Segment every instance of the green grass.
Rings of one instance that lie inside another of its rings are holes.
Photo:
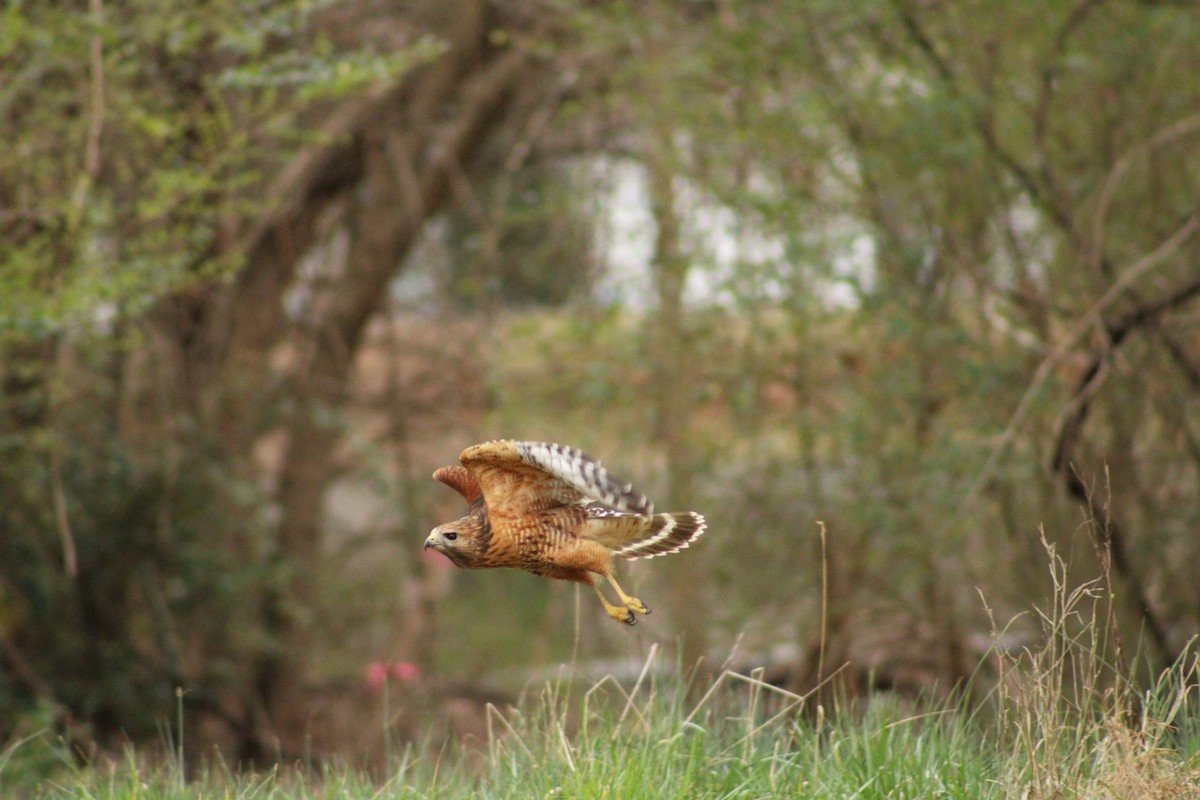
[[[835,714],[751,676],[724,672],[698,698],[679,680],[640,680],[628,688],[609,678],[586,688],[559,680],[526,697],[513,709],[488,708],[486,737],[474,742],[433,742],[394,753],[385,776],[344,768],[280,768],[265,774],[238,773],[218,763],[184,770],[175,758],[150,759],[130,751],[116,764],[98,759],[81,767],[52,735],[29,736],[0,751],[0,798],[77,798],[81,800],[268,800],[385,800],[404,798],[838,798],[1020,798],[1024,800],[1183,800],[1200,797],[1200,658],[1193,649],[1146,687],[1135,689],[1109,617],[1109,594],[1094,583],[1068,590],[1063,566],[1050,550],[1056,591],[1053,607],[1037,611],[1045,633],[1041,648],[988,655],[996,676],[984,698],[925,704],[879,694],[865,701],[836,703]]]
[[[1064,703],[1054,713],[1026,704],[1029,694],[995,697],[994,703],[1010,703],[1007,714],[964,714],[952,703],[931,713],[912,714],[896,701],[878,697],[860,708],[849,705],[831,721],[793,696],[748,677],[726,672],[701,700],[687,701],[679,686],[645,686],[631,695],[612,681],[604,681],[585,692],[569,692],[564,685],[549,686],[516,709],[489,710],[489,735],[474,752],[456,746],[411,748],[395,755],[388,775],[378,778],[353,769],[329,768],[322,771],[282,768],[260,775],[236,774],[220,765],[205,766],[188,779],[171,759],[152,766],[131,752],[119,763],[76,767],[62,758],[49,774],[41,752],[36,782],[20,765],[48,742],[33,739],[9,748],[0,764],[0,796],[129,800],[312,798],[357,800],[397,798],[776,798],[1200,798],[1199,731],[1184,679],[1195,680],[1195,659],[1189,671],[1172,673],[1143,696],[1144,711],[1132,724],[1096,707],[1084,714]]]

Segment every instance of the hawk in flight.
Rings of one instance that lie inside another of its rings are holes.
[[[587,584],[595,590],[610,618],[633,626],[636,614],[650,613],[642,601],[625,593],[613,576],[613,556],[634,559],[669,554],[686,548],[704,532],[706,524],[702,515],[692,512],[653,514],[653,504],[626,482],[615,477],[596,460],[574,448],[549,443],[497,440],[469,447],[460,453],[461,465],[439,468],[432,477],[461,493],[469,507],[466,517],[434,528],[423,545],[443,554],[461,568],[514,567],[542,576]],[[621,604],[612,605],[601,589],[601,578],[609,581]]]

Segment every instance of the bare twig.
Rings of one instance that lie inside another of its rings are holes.
[[[90,43],[89,92],[90,103],[87,135],[84,152],[84,168],[76,183],[72,198],[70,221],[72,229],[83,217],[87,196],[100,171],[100,142],[103,131],[105,111],[105,86],[103,66],[103,42],[100,29],[103,17],[102,0],[89,0],[89,9],[95,29]]]
[[[1094,217],[1089,262],[1094,269],[1098,269],[1103,255],[1104,228],[1110,204],[1117,188],[1132,165],[1136,162],[1144,159],[1155,151],[1179,138],[1200,130],[1200,113],[1178,121],[1160,131],[1148,140],[1134,147],[1120,157],[1113,165],[1101,189]]]
[[[621,714],[618,721],[623,722],[629,712],[633,707],[633,701],[645,678],[656,656],[658,645],[657,643],[653,643],[650,648],[642,669],[634,685],[630,691],[628,696],[626,705]]]
[[[90,49],[90,88],[91,110],[85,156],[85,171],[90,179],[94,180],[98,176],[100,165],[100,141],[103,131],[105,112],[105,101],[102,38],[99,30],[103,16],[102,0],[89,0],[89,10],[97,30],[92,37]]]
[[[50,451],[52,491],[56,522],[58,526],[63,554],[63,567],[67,575],[73,578],[77,576],[78,569],[76,548],[67,513],[65,493],[62,480],[61,461],[59,454],[59,444],[56,442],[51,445]]]
[[[823,521],[817,521],[821,550],[821,597],[820,630],[817,675],[817,684],[820,685],[823,681],[827,631],[828,584],[826,527]]]

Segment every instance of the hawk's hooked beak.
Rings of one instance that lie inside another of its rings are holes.
[[[431,533],[427,538],[424,543],[423,549],[429,549],[434,547],[435,534]]]

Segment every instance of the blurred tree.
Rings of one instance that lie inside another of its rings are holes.
[[[56,4],[7,6],[2,49],[5,139],[3,298],[5,443],[20,457],[4,490],[27,501],[5,503],[8,529],[32,521],[34,542],[55,531],[64,574],[55,578],[46,559],[6,559],[4,582],[33,604],[85,599],[127,611],[90,577],[108,573],[119,551],[85,560],[95,541],[123,528],[120,541],[151,557],[134,540],[143,523],[118,518],[92,528],[78,522],[107,496],[135,498],[139,481],[77,485],[65,473],[91,471],[90,459],[67,461],[62,452],[106,427],[132,448],[128,456],[159,490],[158,536],[197,524],[177,494],[184,478],[214,470],[227,477],[208,510],[226,512],[205,546],[276,578],[247,582],[239,605],[213,598],[213,608],[253,643],[237,657],[256,666],[229,676],[232,692],[206,703],[234,727],[245,756],[261,755],[270,742],[299,753],[306,715],[303,699],[313,581],[321,556],[322,497],[334,473],[347,381],[366,328],[424,223],[454,201],[457,188],[506,165],[505,148],[521,142],[522,119],[562,94],[533,45],[553,35],[554,16],[536,20],[518,6],[414,4],[204,4],[137,14],[93,0],[88,17]],[[162,649],[182,622],[159,599],[179,573],[152,557],[145,590],[134,604],[167,638],[142,644],[177,667]],[[211,637],[192,630],[187,675],[159,665],[156,680],[209,686],[228,629]],[[11,614],[26,621],[4,632],[9,659],[36,674],[55,654],[30,638],[32,617]],[[104,730],[125,730],[133,704],[101,719],[87,710],[101,688],[74,698],[47,681],[37,687]],[[263,477],[255,448],[273,431],[285,442],[277,474]],[[102,380],[82,385],[72,370],[85,356]],[[58,583],[63,600],[30,592],[33,581]],[[342,242],[341,259],[313,255],[329,241]],[[268,487],[266,506],[237,485]],[[85,624],[72,646],[92,646],[94,633]],[[117,631],[110,638],[136,651],[136,637]],[[162,556],[178,559],[183,543],[170,540]]]
[[[437,277],[444,303],[461,314],[496,308],[553,307],[572,301],[585,303],[591,298],[598,268],[594,247],[593,223],[585,205],[590,187],[580,175],[579,165],[540,155],[541,160],[524,166],[512,162],[495,176],[487,177],[482,185],[472,188],[470,198],[445,215],[445,223],[437,233],[446,254],[444,268]]]
[[[1041,4],[866,2],[511,3],[213,2],[135,10],[91,0],[86,15],[61,3],[9,3],[0,26],[0,466],[0,700],[5,719],[50,702],[100,734],[147,731],[176,684],[191,687],[195,728],[220,727],[248,757],[303,751],[321,619],[340,619],[317,598],[330,570],[330,487],[361,466],[385,410],[401,474],[424,477],[425,419],[460,438],[492,426],[568,441],[644,471],[663,501],[708,512],[713,535],[676,568],[672,605],[688,662],[744,632],[753,645],[799,640],[790,678],[801,688],[853,661],[855,681],[924,685],[970,672],[979,587],[1003,614],[1023,609],[1042,565],[1038,525],[1066,540],[1083,511],[1096,545],[1071,551],[1086,568],[1116,580],[1127,639],[1144,623],[1158,664],[1180,650],[1200,613],[1191,585],[1200,465],[1196,159],[1200,14],[1186,4],[1065,0]],[[654,231],[646,279],[625,308],[590,293],[604,259],[587,224],[587,177],[622,170],[640,180]],[[442,247],[438,313],[402,320],[388,300],[421,241]],[[433,588],[408,598],[402,637],[434,659]],[[815,519],[828,522],[828,597],[820,598]],[[437,500],[403,489],[401,517],[410,523]],[[558,315],[529,311],[567,302]]]
[[[705,364],[687,385],[771,385],[774,370],[789,375],[798,398],[797,441],[771,500],[754,510],[735,503],[723,522],[740,529],[748,512],[772,555],[795,548],[795,520],[777,516],[795,497],[809,513],[831,517],[831,619],[844,625],[827,644],[837,653],[862,655],[863,621],[904,608],[900,639],[926,643],[908,654],[931,673],[961,679],[973,669],[964,623],[977,601],[962,585],[997,585],[997,559],[1031,579],[1044,556],[1037,545],[1037,526],[1074,531],[1071,514],[1041,479],[1047,465],[1092,523],[1100,568],[1110,564],[1129,638],[1144,624],[1156,665],[1169,663],[1185,642],[1196,598],[1163,599],[1178,583],[1167,551],[1195,553],[1194,542],[1177,536],[1197,513],[1194,502],[1174,521],[1170,504],[1197,479],[1194,459],[1168,458],[1181,472],[1163,471],[1163,454],[1177,437],[1196,438],[1174,412],[1160,419],[1142,403],[1102,395],[1115,373],[1194,408],[1196,337],[1182,331],[1197,294],[1195,164],[1195,46],[1200,16],[1176,4],[1062,2],[1031,9],[982,3],[946,7],[890,0],[852,5],[818,2],[606,6],[589,19],[638,57],[626,61],[616,96],[637,101],[621,149],[643,159],[651,186],[671,187],[662,165],[695,197],[687,214],[712,220],[720,210],[763,232],[772,246],[743,239],[732,263],[713,259],[730,238],[688,230],[680,248],[762,338],[779,335],[778,312],[789,314],[793,363],[697,359],[699,339],[676,340],[657,361],[664,388],[671,374],[661,364]],[[824,383],[804,375],[814,347],[828,347],[839,336],[843,369]],[[1112,429],[1081,439],[1097,403],[1106,407]],[[1172,487],[1159,493],[1136,489],[1145,470]],[[759,412],[739,432],[772,435]],[[755,459],[767,477],[775,454],[768,447]],[[657,201],[659,235],[675,226]],[[1146,333],[1136,351],[1122,346],[1134,329]],[[690,414],[690,437],[713,435]],[[761,493],[752,465],[743,491]],[[792,580],[814,575],[797,557]],[[1120,522],[1123,516],[1140,518],[1137,534]],[[1108,489],[1096,483],[1109,473],[1122,477]],[[762,258],[775,245],[787,256]],[[728,555],[744,555],[740,537]],[[1157,43],[1147,64],[1146,41]]]

